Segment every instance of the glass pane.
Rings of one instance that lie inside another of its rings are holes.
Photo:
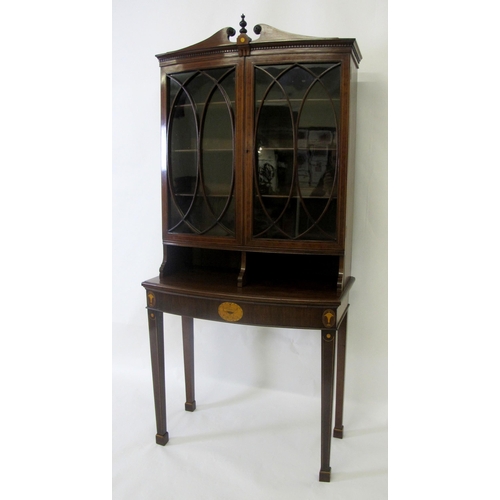
[[[202,166],[203,182],[207,194],[220,195],[229,195],[232,186],[233,166],[233,119],[224,100],[220,90],[216,90],[208,103],[203,117],[202,140]]]
[[[288,98],[292,100],[302,100],[309,88],[314,82],[316,78],[302,67],[300,66],[294,66],[285,70],[279,75],[278,80],[279,84],[285,89]]]
[[[254,238],[269,238],[334,240],[336,236],[337,150],[337,139],[340,104],[340,64],[296,64],[255,67],[255,93],[256,107],[254,197]]]
[[[167,180],[169,191],[168,222],[169,232],[231,236],[235,234],[234,199],[234,117],[235,73],[234,68],[218,68],[212,70],[188,72],[169,75],[169,87],[168,98],[169,106],[167,124],[169,143],[167,162]]]
[[[187,150],[191,150],[196,148],[197,129],[197,123],[196,108],[188,104],[179,104],[179,102],[188,100],[186,90],[180,89],[177,95],[178,100],[171,113],[170,142],[170,146],[174,151]]]

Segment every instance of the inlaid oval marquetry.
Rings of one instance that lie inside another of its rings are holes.
[[[331,309],[326,309],[323,313],[322,319],[323,323],[323,325],[327,328],[331,328],[335,326],[335,313],[336,312]]]
[[[323,337],[323,339],[327,342],[333,341],[334,337],[335,336],[331,333],[326,333]]]
[[[243,309],[238,304],[230,302],[224,302],[219,305],[218,309],[218,313],[220,317],[226,321],[232,322],[236,322],[240,320],[243,316]]]

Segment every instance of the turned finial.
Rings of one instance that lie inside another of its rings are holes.
[[[239,24],[241,28],[240,30],[240,34],[246,34],[247,32],[246,28],[247,24],[247,23],[245,20],[245,16],[243,13],[241,16],[241,20]]]

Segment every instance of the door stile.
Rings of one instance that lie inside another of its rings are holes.
[[[246,145],[245,114],[245,67],[244,60],[241,60],[236,63],[236,96],[235,111],[236,115],[235,128],[234,158],[235,172],[235,199],[236,221],[236,243],[243,246],[245,239],[245,191],[245,164],[246,158],[245,151]]]
[[[254,141],[254,74],[252,61],[247,57],[244,58],[245,84],[246,92],[244,92],[245,103],[244,114],[244,139],[245,137],[243,170],[244,174],[244,181],[246,188],[244,192],[244,212],[246,215],[243,232],[244,244],[247,245],[251,240],[253,228],[253,189],[254,175],[253,171]]]

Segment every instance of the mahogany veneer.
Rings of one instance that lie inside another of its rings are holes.
[[[361,56],[355,39],[317,38],[288,34],[266,25],[257,25],[253,30],[260,37],[253,42],[248,35],[243,15],[239,33],[227,27],[204,41],[181,50],[158,55],[161,69],[162,191],[163,259],[159,276],[141,283],[146,290],[157,428],[156,442],[164,446],[168,441],[165,386],[163,312],[182,316],[187,412],[196,410],[194,368],[193,318],[250,325],[320,330],[321,340],[321,454],[320,481],[330,481],[331,436],[342,438],[346,339],[349,291],[355,279],[351,275],[351,257],[356,75]]]

